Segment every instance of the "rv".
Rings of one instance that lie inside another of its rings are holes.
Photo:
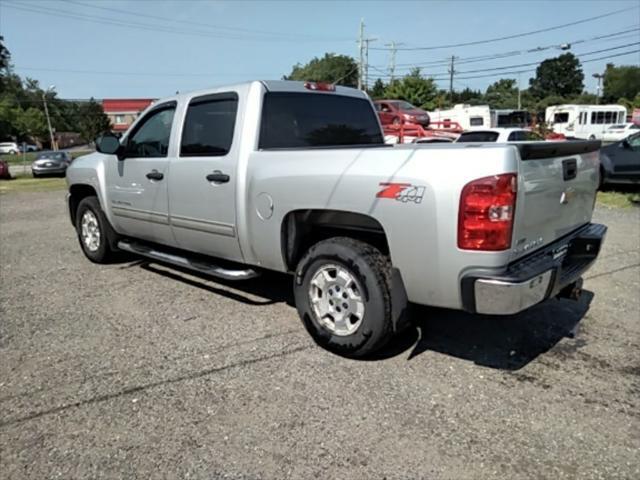
[[[606,130],[614,124],[621,124],[625,123],[627,112],[625,107],[618,105],[559,105],[546,108],[545,120],[552,128],[555,133],[563,134],[567,137],[583,139],[601,139]]]
[[[447,128],[447,124],[457,122],[463,130],[471,130],[502,127],[507,128],[524,128],[530,125],[530,116],[528,112],[521,110],[506,109],[498,110],[491,110],[488,105],[474,106],[466,104],[457,104],[452,109],[444,110],[436,110],[432,112],[428,112],[432,123],[432,128],[438,126],[441,128]]]

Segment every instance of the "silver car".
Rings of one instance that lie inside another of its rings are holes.
[[[72,157],[68,152],[60,151],[52,151],[50,152],[41,152],[31,166],[33,178],[44,175],[65,175],[67,168],[72,162]]]

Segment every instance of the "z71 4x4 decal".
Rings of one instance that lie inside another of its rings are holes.
[[[378,198],[394,199],[405,203],[410,202],[421,203],[426,187],[413,185],[408,183],[390,183],[384,182],[379,184],[383,189],[378,192],[376,196]]]

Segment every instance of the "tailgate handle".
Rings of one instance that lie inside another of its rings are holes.
[[[563,180],[567,181],[576,178],[577,174],[577,163],[576,159],[567,159],[562,162],[563,170]]]

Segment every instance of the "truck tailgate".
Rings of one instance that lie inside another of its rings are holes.
[[[516,259],[552,242],[578,228],[591,220],[599,178],[599,141],[568,141],[564,142],[524,143],[517,145],[520,155],[518,173],[519,177],[513,239],[512,259]]]

